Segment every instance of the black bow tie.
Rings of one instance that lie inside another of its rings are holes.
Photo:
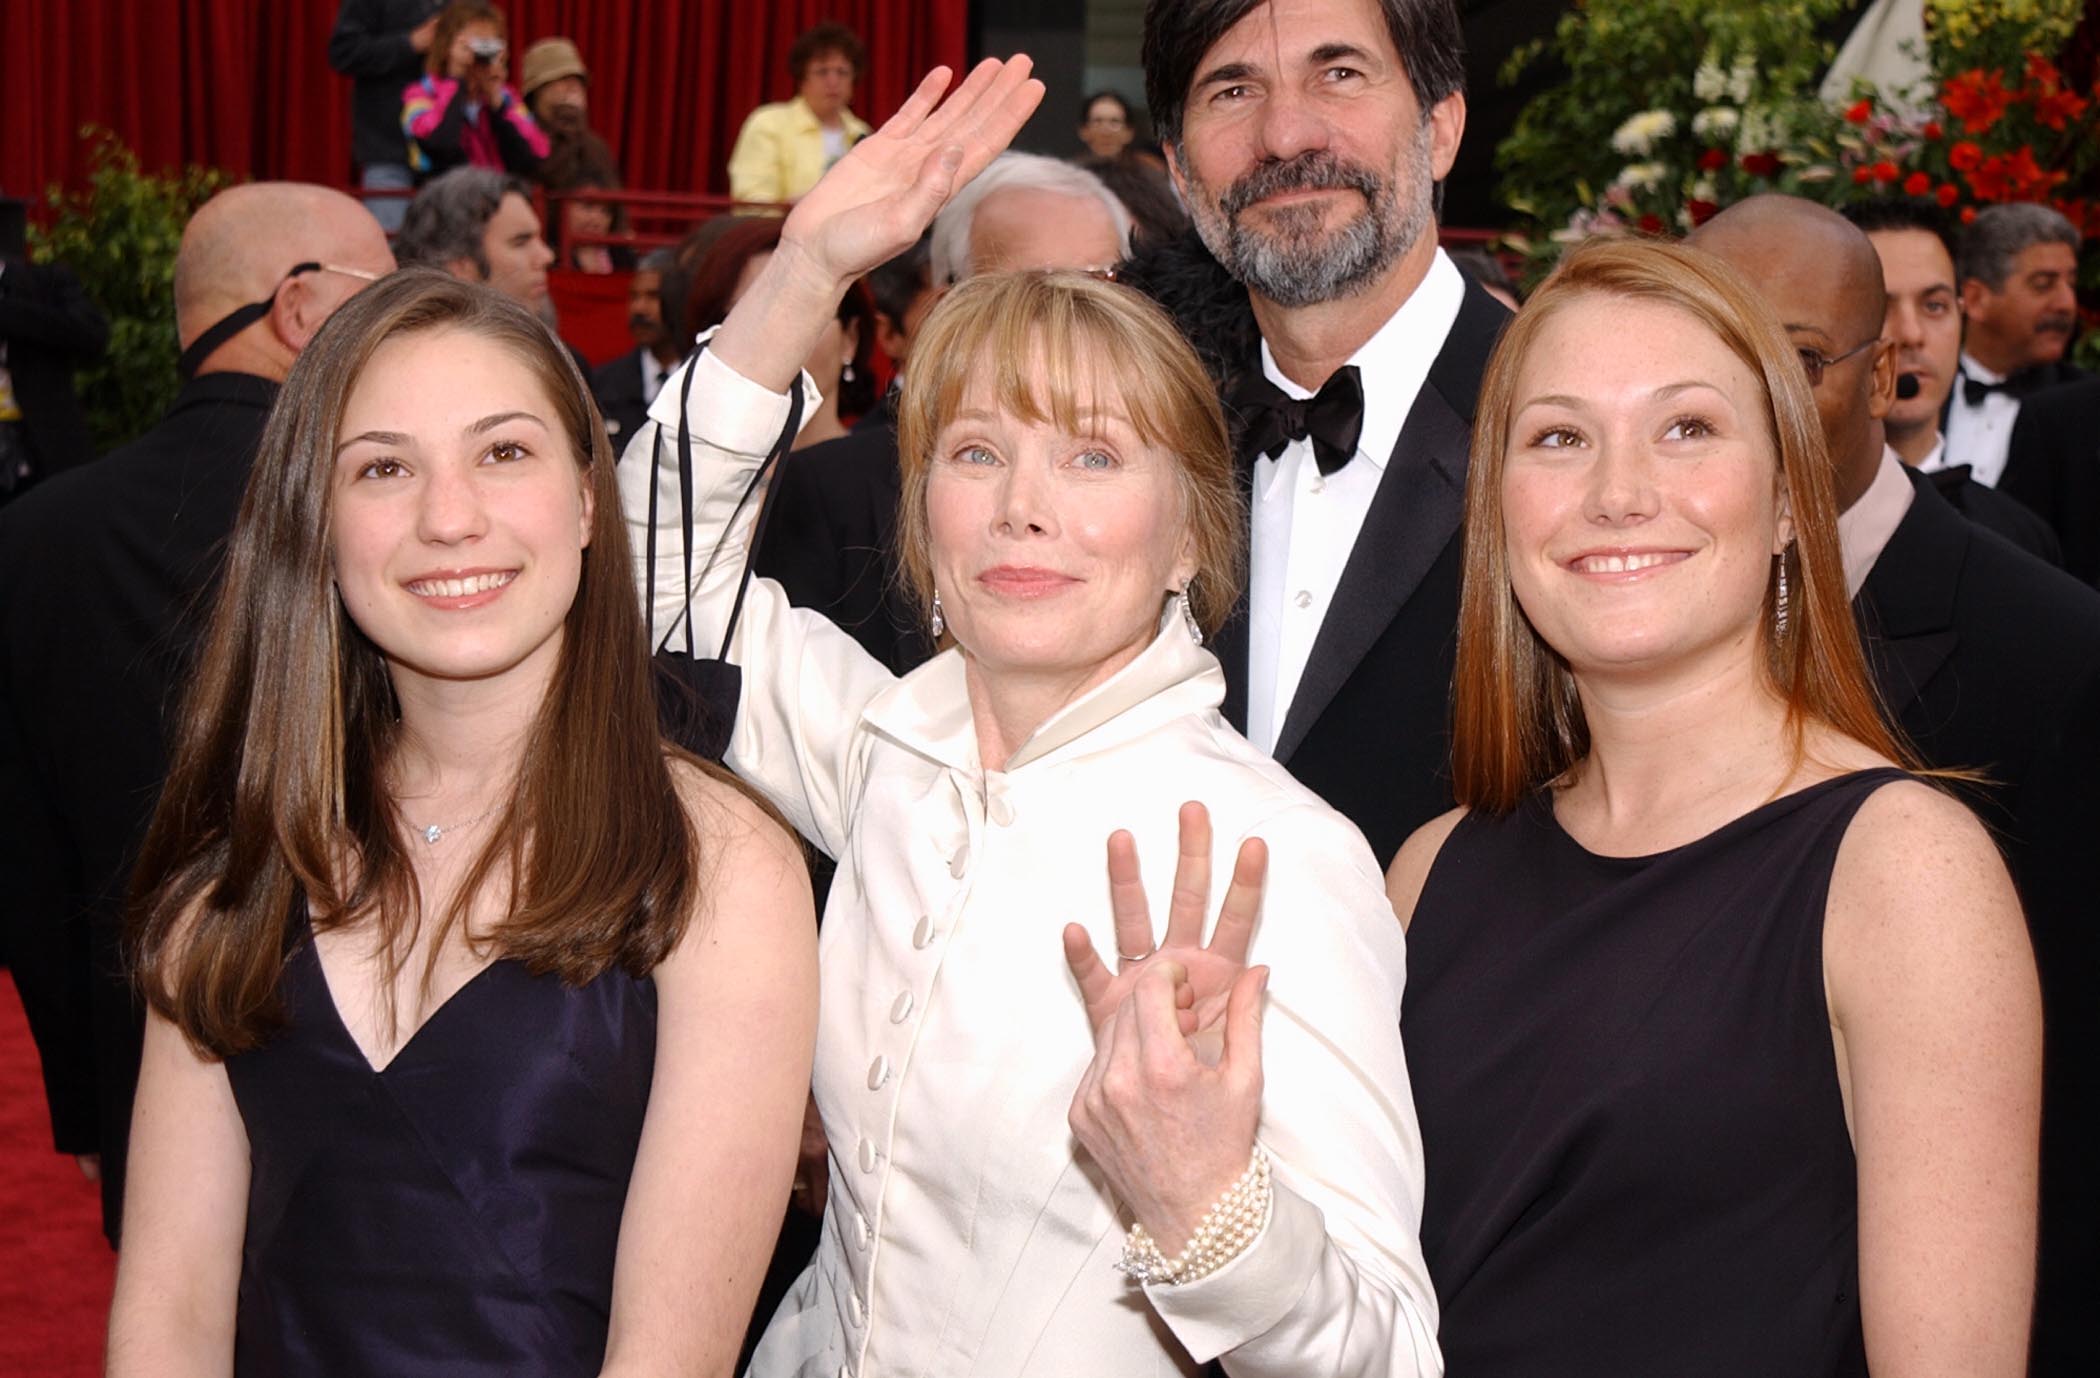
[[[2039,369],[2026,369],[1997,382],[1989,382],[1963,374],[1962,381],[1963,398],[1966,404],[1973,407],[1982,405],[1986,397],[1995,392],[2001,392],[2015,399],[2020,399],[2036,390],[2045,382]]]
[[[1328,476],[1348,463],[1356,452],[1363,422],[1363,393],[1358,368],[1348,364],[1335,372],[1312,398],[1293,399],[1259,373],[1250,373],[1238,390],[1235,400],[1246,421],[1242,452],[1251,457],[1260,453],[1276,459],[1291,442],[1310,437],[1319,471]]]

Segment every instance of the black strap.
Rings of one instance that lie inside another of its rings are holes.
[[[210,326],[193,340],[179,355],[177,362],[179,376],[185,381],[194,377],[197,370],[210,355],[232,338],[269,313],[274,306],[277,290],[287,281],[304,273],[319,271],[322,265],[318,262],[305,262],[292,267],[265,298],[238,308]]]
[[[689,414],[690,395],[700,353],[707,347],[703,342],[686,367],[681,383],[677,444],[680,493],[684,603],[682,616],[686,656],[696,657],[692,607],[694,530],[692,512],[693,466]],[[791,391],[789,413],[779,436],[738,500],[727,525],[733,528],[737,518],[790,448],[802,422],[806,397],[799,374]],[[754,571],[755,556],[763,540],[775,504],[764,504],[748,548],[738,589],[716,658],[726,661]],[[661,450],[653,452],[646,561],[649,569],[649,604],[653,610],[655,600],[657,494]],[[719,541],[704,567],[711,567],[723,548]]]

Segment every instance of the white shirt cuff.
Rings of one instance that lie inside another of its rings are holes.
[[[1153,1308],[1196,1362],[1207,1362],[1274,1327],[1297,1304],[1318,1270],[1327,1237],[1322,1211],[1271,1178],[1271,1214],[1260,1236],[1230,1263],[1193,1283],[1148,1285],[1145,1290]]]

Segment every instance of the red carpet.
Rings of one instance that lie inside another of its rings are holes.
[[[37,1056],[13,981],[0,972],[0,1375],[34,1375],[38,1378],[89,1378],[101,1372],[105,1323],[116,1259],[101,1234],[98,1188],[83,1178],[72,1159],[52,1152]]]

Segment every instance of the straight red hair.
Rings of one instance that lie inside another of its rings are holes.
[[[1762,669],[1785,709],[1798,760],[1811,724],[1825,727],[1907,767],[1917,766],[1912,753],[1885,722],[1860,643],[1842,567],[1832,466],[1799,354],[1761,297],[1727,263],[1692,247],[1650,240],[1592,240],[1574,249],[1504,331],[1486,369],[1476,411],[1465,516],[1465,560],[1454,686],[1454,792],[1460,805],[1492,813],[1508,812],[1525,796],[1577,768],[1590,751],[1589,733],[1573,675],[1560,655],[1539,636],[1516,599],[1509,573],[1502,490],[1520,370],[1550,319],[1575,302],[1605,296],[1667,305],[1698,320],[1761,380],[1768,427],[1776,442],[1775,479],[1791,513],[1796,538],[1774,562],[1761,610]],[[1786,630],[1776,631],[1777,586],[1783,566],[1789,591]]]

